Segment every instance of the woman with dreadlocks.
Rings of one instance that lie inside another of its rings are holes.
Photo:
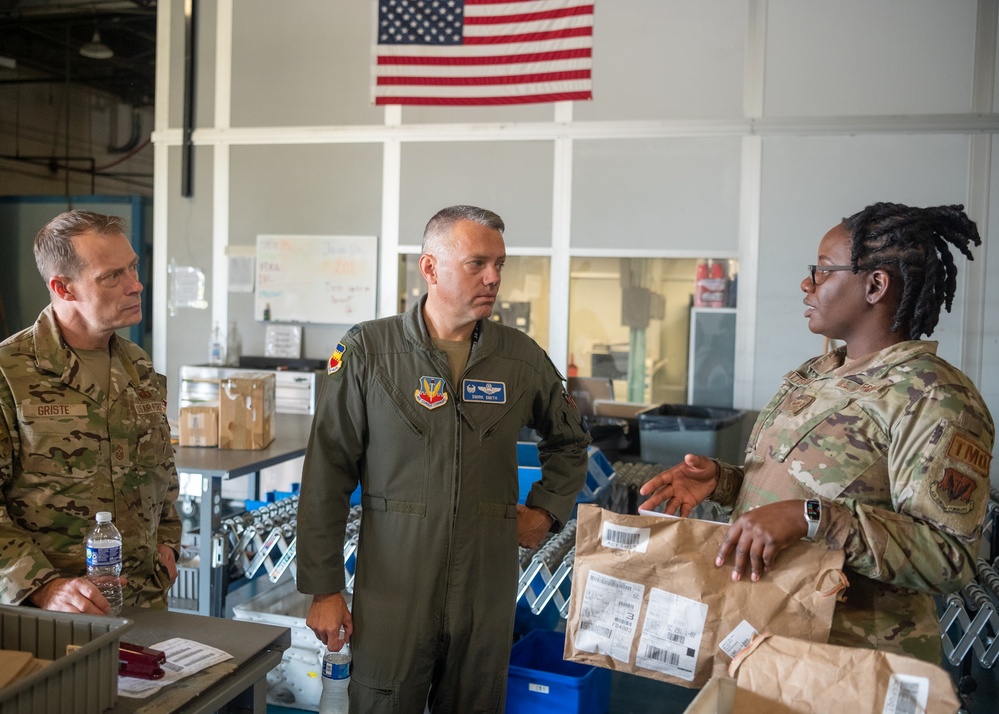
[[[842,347],[809,361],[786,376],[780,389],[760,414],[750,437],[744,466],[734,466],[696,455],[651,479],[640,491],[649,498],[640,506],[649,510],[667,501],[666,512],[685,516],[706,497],[733,508],[733,523],[715,560],[720,567],[732,557],[732,579],[760,580],[775,565],[779,551],[804,537],[829,549],[844,549],[849,586],[846,602],[836,604],[830,643],[895,651],[938,663],[941,657],[939,628],[932,594],[956,591],[972,577],[989,493],[989,471],[995,426],[980,393],[963,373],[936,355],[937,342],[919,340],[936,327],[941,307],[950,310],[956,287],[956,267],[951,247],[972,260],[970,246],[982,243],[975,225],[958,205],[923,209],[879,202],[844,220],[825,235],[801,285],[810,331],[844,343]]]

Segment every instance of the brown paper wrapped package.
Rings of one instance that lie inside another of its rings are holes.
[[[845,555],[802,541],[780,553],[774,568],[758,582],[731,580],[731,563],[716,568],[713,561],[729,525],[699,520],[621,515],[590,505],[581,505],[578,512],[576,550],[564,658],[695,688],[702,687],[713,674],[723,675],[732,658],[760,631],[827,642]]]
[[[737,684],[732,711],[741,714],[817,714],[831,710],[891,714],[918,712],[928,714],[953,714],[961,707],[949,674],[939,666],[897,654],[811,642],[779,636],[760,636],[746,654],[737,656]]]

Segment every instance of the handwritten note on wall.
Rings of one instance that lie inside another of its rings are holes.
[[[269,308],[270,321],[299,322],[349,325],[376,317],[377,239],[373,236],[258,235],[257,239],[255,315],[257,320],[263,320],[265,308]]]

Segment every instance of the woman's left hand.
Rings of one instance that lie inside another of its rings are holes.
[[[744,576],[748,563],[752,582],[756,582],[772,568],[780,552],[807,535],[807,525],[804,515],[804,500],[791,500],[770,504],[756,508],[742,515],[732,523],[717,554],[715,564],[720,568],[734,549],[735,557],[731,578],[737,582]]]

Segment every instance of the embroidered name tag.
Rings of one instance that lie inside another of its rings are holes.
[[[138,414],[146,414],[165,413],[165,404],[161,401],[154,402],[140,402],[135,404],[135,409]]]
[[[83,404],[37,404],[24,401],[21,406],[21,410],[24,418],[66,417],[67,416],[87,416],[88,412],[87,405]]]
[[[967,465],[980,475],[988,476],[991,456],[976,444],[956,433],[952,438],[948,448],[947,455],[952,458]]]
[[[506,400],[505,383],[496,381],[466,379],[463,382],[463,400],[466,402],[479,402],[500,404],[504,404]]]

